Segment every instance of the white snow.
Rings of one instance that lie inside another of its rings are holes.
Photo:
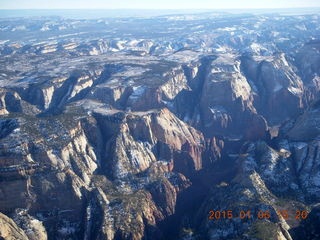
[[[303,31],[307,31],[307,29],[305,25],[303,24],[299,25],[295,25],[295,27],[299,30]]]
[[[303,92],[304,91],[299,88],[295,88],[291,86],[288,88],[289,91],[295,95],[299,95],[303,93]]]
[[[219,28],[215,30],[220,31],[224,31],[229,32],[238,30],[234,27],[226,27],[224,28]]]
[[[296,143],[292,143],[292,146],[299,150],[300,150],[308,146],[308,144],[304,142],[294,142]]]
[[[288,41],[291,39],[283,37],[281,38],[279,38],[275,41],[280,42]]]
[[[263,46],[260,44],[256,43],[252,43],[249,48],[250,48],[251,51],[257,55],[262,55],[260,54],[264,55],[266,54],[268,55],[272,55],[272,54],[268,49],[267,47]]]
[[[26,26],[22,25],[20,26],[18,26],[14,28],[11,30],[12,32],[17,31],[23,31],[27,30]]]
[[[129,99],[134,100],[135,100],[141,97],[144,93],[146,91],[146,87],[144,86],[136,86],[138,87],[133,87],[133,92],[130,96]]]
[[[210,111],[215,115],[221,115],[225,113],[227,113],[227,112],[224,107],[220,106],[213,106],[215,107],[210,107]]]
[[[229,47],[224,45],[220,45],[215,49],[213,50],[220,53],[226,53],[231,51],[232,49]]]
[[[150,70],[149,68],[135,67],[130,67],[128,68],[124,71],[122,71],[118,73],[114,74],[114,76],[119,77],[127,77],[125,78],[140,76],[144,73]]]
[[[58,29],[60,30],[64,30],[68,28],[65,26],[59,26]]]
[[[47,31],[51,30],[49,26],[47,25],[45,25],[39,30],[41,31],[45,32],[43,31]]]
[[[99,55],[99,50],[98,52],[97,48],[93,47],[91,51],[88,53],[91,55]]]
[[[0,40],[0,45],[5,44],[6,43],[10,41],[8,40]]]
[[[64,45],[63,44],[63,48],[66,50],[70,50],[74,49],[79,45],[75,43],[69,43]]]

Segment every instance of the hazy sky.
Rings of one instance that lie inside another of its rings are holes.
[[[316,7],[320,7],[320,0],[0,0],[0,9],[81,9],[85,8],[108,9],[120,8],[133,9],[218,9],[231,8],[235,9],[240,8],[283,8]]]

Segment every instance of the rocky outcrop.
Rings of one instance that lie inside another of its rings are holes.
[[[128,188],[133,183],[123,183],[121,192],[113,195],[106,186],[101,184],[104,180],[97,181],[95,186],[102,186],[93,193],[97,195],[98,202],[97,203],[99,211],[92,209],[95,216],[102,216],[100,222],[103,227],[97,232],[93,227],[91,237],[95,239],[105,238],[106,239],[114,239],[118,238],[123,239],[140,239],[147,235],[153,239],[163,239],[164,237],[157,226],[158,223],[174,213],[176,201],[178,193],[190,185],[186,178],[181,175],[172,174],[170,177],[156,180],[156,176],[160,175],[153,172],[149,183],[145,186],[145,190],[140,190],[132,192]]]
[[[232,136],[228,133],[232,133],[233,137],[243,138],[252,140],[264,137],[267,130],[267,124],[263,117],[259,115],[253,105],[253,92],[247,80],[240,70],[240,60],[235,56],[228,54],[220,56],[211,63],[209,74],[206,77],[203,86],[200,103],[200,107],[203,131],[206,133],[206,137],[211,137],[215,135]],[[252,133],[253,130],[255,134]]]
[[[96,20],[73,20],[54,18],[0,20],[1,30],[7,39],[0,42],[0,204],[0,232],[1,238],[24,239],[201,239],[264,239],[266,234],[272,239],[311,239],[319,236],[316,228],[319,196],[319,81],[319,16],[310,14],[303,16],[234,14],[227,19],[218,13],[188,16],[178,15],[150,18],[112,18]],[[297,210],[310,211],[310,218],[299,221],[293,217]],[[211,210],[220,212],[220,220],[213,219]],[[257,217],[260,212],[268,213],[264,220]],[[288,209],[289,218],[280,213]]]
[[[145,83],[142,85],[134,86],[132,89],[132,93],[128,99],[127,106],[133,111],[144,111],[155,108],[160,108],[166,106],[172,109],[173,101],[179,93],[185,90],[189,90],[190,88],[183,70],[181,66],[177,67],[172,66],[152,66],[152,70],[147,74],[147,77],[150,73],[150,82]]]
[[[104,230],[96,236],[111,239],[118,237],[128,239],[140,239],[146,231],[152,236],[157,236],[161,232],[156,225],[166,217],[174,214],[177,197],[180,191],[189,186],[190,182],[182,175],[172,172],[180,172],[186,175],[191,175],[202,168],[202,154],[204,150],[204,139],[201,133],[184,123],[172,114],[168,109],[164,109],[141,113],[129,113],[119,112],[111,114],[93,113],[93,117],[85,117],[70,107],[67,114],[54,117],[36,118],[29,119],[22,115],[16,119],[6,121],[19,122],[14,128],[20,128],[4,134],[1,143],[1,154],[5,160],[1,168],[1,181],[8,183],[0,188],[4,196],[0,200],[4,212],[9,213],[19,208],[27,209],[26,216],[21,218],[21,224],[29,219],[33,224],[37,221],[44,226],[49,237],[56,235],[62,238],[94,234],[94,226],[104,226]],[[93,181],[95,173],[98,167],[115,182],[110,182],[110,188],[97,181]],[[86,224],[84,219],[89,218],[88,210],[106,217],[93,220],[86,228],[81,228],[82,224]],[[26,137],[15,145],[11,144],[18,138],[27,133]],[[89,210],[84,209],[88,203]],[[11,202],[11,198],[19,199]],[[125,221],[129,216],[130,222]],[[91,201],[87,202],[88,196]],[[109,222],[111,217],[113,222]]]
[[[310,112],[316,113],[317,107],[314,107],[301,116],[307,122],[302,125],[299,117],[289,132],[300,131],[296,136],[301,136],[300,140],[292,138],[286,139],[282,135],[272,141],[272,147],[263,141],[253,142],[244,144],[234,164],[239,167],[237,173],[229,183],[223,182],[213,187],[209,196],[202,204],[197,213],[197,217],[192,226],[194,226],[192,231],[194,236],[200,235],[205,238],[214,239],[229,238],[237,236],[246,236],[250,239],[259,237],[263,232],[268,231],[274,239],[298,239],[302,237],[312,239],[317,233],[311,222],[311,217],[304,220],[299,216],[301,226],[296,227],[299,223],[295,221],[297,212],[302,211],[314,217],[316,210],[309,213],[307,204],[317,204],[319,196],[319,143],[314,136],[309,139],[304,139],[308,134],[310,128],[315,127],[311,124],[307,124],[309,119],[314,119]],[[267,221],[258,217],[259,211],[267,211],[271,214]],[[251,218],[239,216],[241,210],[243,214],[250,212]],[[211,210],[220,212],[218,218],[210,213]],[[308,222],[311,231],[305,232],[301,229],[308,228],[306,224]],[[229,218],[227,214],[228,208],[232,209]],[[287,215],[281,215],[281,209],[286,211]]]
[[[301,48],[297,54],[296,60],[295,64],[301,73],[301,77],[305,84],[305,89],[304,98],[307,105],[311,103],[315,100],[319,100],[320,82],[319,74],[320,76],[319,67],[320,58],[319,53],[320,45],[319,41],[315,40],[307,43]]]
[[[310,141],[315,139],[319,136],[320,132],[319,128],[320,114],[320,102],[318,101],[311,106],[309,110],[299,117],[293,127],[288,133],[288,137],[292,140],[297,141]]]
[[[2,88],[0,92],[1,96],[0,105],[1,110],[0,110],[3,115],[5,115],[9,113],[10,112],[21,112],[23,108],[22,104],[23,104],[20,96],[16,92],[10,91],[3,89]]]
[[[0,237],[3,239],[13,240],[16,239],[27,240],[29,239],[23,230],[17,226],[15,222],[4,214],[0,213]]]
[[[113,172],[112,176],[115,178],[121,178],[131,174],[142,172],[147,169],[156,161],[164,161],[168,166],[169,171],[176,171],[184,174],[189,175],[194,171],[202,168],[202,154],[204,150],[204,139],[201,133],[187,125],[172,114],[168,109],[164,109],[142,113],[126,113],[119,112],[112,115],[101,115],[97,116],[100,122],[100,128],[104,128],[105,125],[114,125],[113,130],[111,129],[104,134],[109,136],[106,142],[106,149],[107,155],[105,161],[109,161],[106,166],[112,166]]]
[[[1,184],[0,188],[3,196],[0,200],[2,209],[5,213],[12,213],[16,208],[26,209],[31,216],[30,224],[38,221],[46,227],[49,236],[54,236],[58,230],[54,226],[58,223],[63,230],[69,224],[75,224],[71,233],[64,233],[65,236],[75,234],[79,234],[79,226],[82,222],[83,208],[85,193],[83,189],[88,188],[91,181],[91,177],[97,166],[97,158],[86,137],[79,121],[71,123],[71,119],[65,116],[64,118],[33,120],[31,121],[23,117],[19,118],[20,125],[18,130],[2,138],[1,145],[2,164],[0,169],[1,181],[7,184]],[[34,237],[30,239],[46,239],[47,234],[44,230],[43,238]],[[13,144],[18,137],[22,140],[16,144]],[[59,212],[72,212],[72,214],[64,214]],[[34,226],[35,230],[39,230],[38,226]],[[21,135],[26,134],[25,137],[21,139]],[[41,129],[44,131],[36,131],[36,129]],[[11,200],[16,198],[16,202]],[[65,222],[61,222],[63,218]]]
[[[259,113],[265,117],[270,125],[276,125],[283,122],[285,119],[295,117],[298,115],[303,107],[303,99],[304,89],[302,80],[300,78],[295,72],[291,64],[287,60],[284,54],[279,54],[271,57],[262,57],[254,56],[252,57],[246,56],[242,58],[242,68],[250,82],[251,86],[253,90],[254,100],[253,104]]]
[[[34,240],[38,239],[42,240],[46,240],[48,239],[47,232],[42,222],[34,218],[21,209],[17,209],[15,214],[14,216],[14,220],[24,231],[28,237],[29,240]]]

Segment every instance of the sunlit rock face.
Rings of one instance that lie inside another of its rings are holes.
[[[16,223],[11,219],[5,215],[1,213],[0,215],[1,229],[0,233],[2,238],[6,239],[18,239],[27,240],[28,238],[28,237],[22,229],[18,227]]]
[[[319,235],[316,227],[320,194],[319,111],[320,74],[319,69],[319,14],[206,14],[172,15],[149,18],[116,18],[76,20],[55,17],[0,20],[0,238],[9,239],[202,239],[261,239],[267,234],[272,239],[316,239]],[[210,210],[216,211],[231,210],[234,215],[216,220],[210,219]],[[309,212],[311,218],[295,219],[296,210]],[[240,219],[235,217],[240,211],[251,212],[252,218]],[[269,211],[268,219],[257,219],[258,211]],[[280,210],[286,210],[291,217],[279,214]]]
[[[289,64],[284,54],[278,54],[271,57],[245,57],[243,63],[243,68],[246,73],[248,78],[252,80],[252,84],[255,89],[255,97],[256,101],[255,106],[262,115],[272,124],[278,124],[282,122],[287,118],[291,118],[298,115],[303,107],[303,100],[304,86],[302,80],[296,73],[293,66]]]

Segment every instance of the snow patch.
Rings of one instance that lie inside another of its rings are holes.
[[[137,86],[133,87],[133,92],[130,96],[129,99],[134,100],[138,99],[139,98],[145,93],[146,89],[146,87],[144,86],[140,86],[136,87]]]

